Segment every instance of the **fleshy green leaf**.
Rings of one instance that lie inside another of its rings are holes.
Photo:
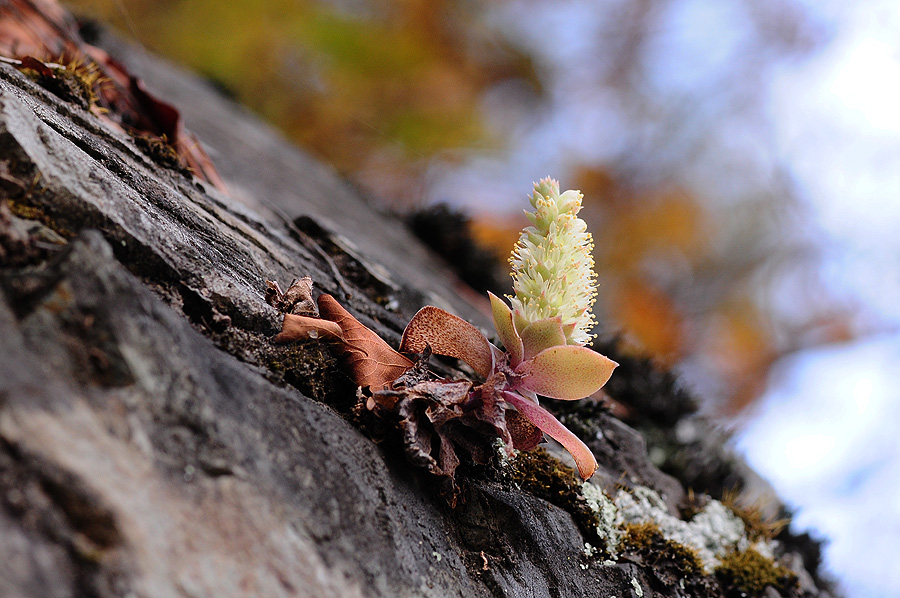
[[[503,399],[517,408],[519,412],[546,434],[558,442],[571,454],[575,461],[582,479],[586,480],[590,478],[598,467],[596,460],[588,447],[573,433],[561,423],[550,413],[539,405],[513,392],[503,392]]]
[[[493,355],[490,342],[474,325],[446,311],[434,306],[427,306],[418,311],[407,325],[401,341],[400,351],[411,353],[422,353],[428,345],[434,353],[457,358],[464,361],[483,377],[488,377],[493,367]]]
[[[566,337],[563,328],[561,318],[557,316],[536,321],[528,325],[521,333],[522,344],[524,350],[523,359],[527,361],[531,359],[540,352],[547,348],[566,344]]]
[[[517,330],[522,330],[528,326],[531,322],[517,309],[513,309],[513,318],[514,324]]]
[[[488,292],[490,298],[493,316],[494,325],[500,339],[507,352],[510,354],[510,365],[515,368],[523,359],[523,341],[519,336],[514,325],[512,312],[504,301],[492,293]]]
[[[524,388],[545,396],[565,400],[575,400],[583,398],[595,392],[605,384],[618,364],[593,350],[575,345],[562,345],[548,348],[537,354],[533,359],[525,361],[516,368],[516,373],[523,375],[520,385]]]

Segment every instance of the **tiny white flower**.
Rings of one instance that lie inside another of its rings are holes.
[[[561,318],[567,343],[583,345],[590,340],[595,321],[591,311],[596,295],[592,237],[584,221],[576,216],[582,206],[582,193],[576,190],[569,190],[561,194],[557,180],[546,178],[535,184],[530,201],[535,210],[526,214],[532,225],[523,230],[510,258],[515,295],[510,298],[519,331],[526,324],[553,317]]]

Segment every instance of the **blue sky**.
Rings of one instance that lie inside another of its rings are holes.
[[[780,364],[770,376],[768,390],[757,408],[745,418],[737,443],[753,466],[770,479],[783,497],[798,508],[796,524],[820,530],[831,540],[826,552],[827,562],[851,598],[900,596],[900,571],[895,564],[900,553],[900,448],[895,427],[900,420],[900,394],[895,374],[900,371],[900,153],[900,3],[872,0],[854,3],[826,3],[816,8],[835,24],[835,36],[822,51],[804,63],[782,67],[772,83],[771,102],[779,152],[790,165],[824,239],[823,276],[836,292],[854,299],[866,312],[875,333],[852,343],[803,352]]]

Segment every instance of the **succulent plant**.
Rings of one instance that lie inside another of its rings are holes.
[[[582,478],[588,479],[598,467],[595,459],[585,444],[539,404],[538,395],[564,400],[577,400],[593,394],[607,382],[617,363],[582,345],[589,340],[594,321],[591,310],[595,295],[591,237],[578,214],[583,196],[577,191],[559,192],[558,182],[548,178],[536,183],[530,200],[535,212],[527,212],[532,225],[523,231],[511,257],[514,294],[509,304],[490,293],[494,324],[503,349],[498,348],[472,324],[439,308],[428,305],[415,314],[404,331],[399,351],[423,355],[415,365],[360,323],[327,294],[318,298],[319,317],[312,315],[311,280],[303,278],[284,293],[271,281],[266,296],[272,304],[286,313],[278,343],[305,338],[331,338],[340,342],[339,354],[355,383],[372,391],[365,406],[386,418],[394,419],[403,432],[405,449],[411,461],[448,480],[454,502],[457,489],[452,479],[459,462],[455,447],[463,447],[477,461],[486,461],[494,438],[501,439],[507,452],[535,449],[545,433],[571,452]],[[458,358],[467,363],[483,380],[439,380],[427,370],[427,360],[431,353]]]
[[[559,192],[558,182],[548,178],[535,183],[531,203],[536,211],[527,213],[532,225],[523,231],[510,259],[515,294],[511,299],[512,309],[501,298],[489,293],[495,328],[505,351],[498,349],[478,329],[461,319],[433,306],[425,307],[416,314],[405,329],[400,351],[419,352],[429,349],[435,353],[459,358],[466,362],[490,384],[490,390],[543,432],[564,446],[572,455],[583,478],[588,479],[596,469],[597,463],[587,446],[538,403],[537,395],[566,400],[577,400],[591,395],[604,385],[618,364],[584,345],[595,322],[590,311],[595,295],[591,237],[584,222],[576,216],[581,207],[582,194],[578,191]],[[514,437],[506,445],[510,452],[517,443]],[[473,388],[473,392],[485,392],[481,385]]]

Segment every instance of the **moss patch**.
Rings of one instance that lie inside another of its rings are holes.
[[[308,341],[283,346],[265,345],[260,349],[262,362],[271,371],[277,375],[286,383],[296,387],[304,394],[322,403],[329,404],[341,413],[348,414],[356,403],[355,385],[341,371],[337,360],[330,352],[327,345],[318,341]]]
[[[71,239],[75,237],[75,233],[52,218],[41,208],[17,199],[7,199],[11,213],[20,218],[27,220],[33,220],[39,222],[65,239]]]
[[[160,166],[167,169],[176,171],[186,176],[191,176],[191,171],[184,166],[176,149],[170,144],[165,136],[159,137],[149,134],[135,134],[131,137],[138,149],[155,163]]]
[[[581,490],[582,482],[574,470],[566,466],[539,447],[533,451],[521,452],[511,462],[511,478],[521,489],[547,501],[569,512],[587,542],[595,546],[605,546],[596,533],[599,522],[597,515],[589,506]]]
[[[47,64],[43,66],[37,61],[31,63],[38,68],[31,68],[27,66],[19,69],[23,74],[64,101],[75,104],[87,110],[95,104],[97,98],[95,88],[100,82],[100,70],[92,63],[83,63],[75,60],[64,66]]]
[[[748,538],[752,541],[772,539],[780,533],[791,520],[788,518],[776,519],[765,515],[764,504],[754,504],[748,505],[743,503],[737,491],[726,491],[720,501],[733,512],[744,524]]]
[[[651,522],[625,524],[624,532],[620,546],[620,558],[641,565],[654,582],[660,592],[667,594],[677,593],[676,588],[696,597],[710,597],[720,595],[714,578],[706,574],[700,558],[695,549],[664,537],[659,527]]]
[[[672,569],[682,577],[689,575],[703,574],[704,570],[698,554],[694,549],[664,537],[656,524],[651,522],[626,524],[621,546],[623,552],[639,556],[643,562],[657,568],[662,567]]]
[[[787,594],[798,582],[797,575],[751,548],[744,551],[730,553],[723,558],[715,573],[726,596],[735,598],[749,596],[753,597],[761,596],[766,586],[771,585],[782,594]]]

